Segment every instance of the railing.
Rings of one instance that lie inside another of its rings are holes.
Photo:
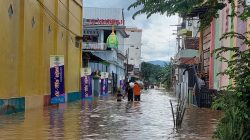
[[[191,49],[198,50],[199,48],[199,37],[193,38],[195,37],[188,37],[184,38],[184,43],[185,49]]]
[[[179,59],[183,57],[186,58],[190,58],[195,57],[193,56],[199,57],[198,50],[190,49],[183,49],[185,50],[180,50],[176,56],[177,59]]]
[[[86,50],[107,50],[107,44],[105,43],[95,43],[83,42],[83,49]]]

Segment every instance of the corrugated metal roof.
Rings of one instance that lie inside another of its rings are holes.
[[[122,9],[120,8],[101,8],[89,7],[85,7],[83,10],[83,17],[86,19],[112,19],[123,20]]]

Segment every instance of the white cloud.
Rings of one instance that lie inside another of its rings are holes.
[[[166,17],[165,15],[161,15],[157,14],[153,15],[148,19],[147,20],[146,15],[141,15],[137,16],[135,20],[132,19],[132,14],[136,11],[134,10],[128,11],[126,10],[129,5],[134,1],[128,0],[130,1],[124,0],[83,0],[84,5],[87,7],[107,7],[120,8],[124,8],[125,20],[126,26],[131,27],[137,27],[142,29],[143,30],[142,39],[142,56],[145,61],[152,60],[162,60],[169,61],[171,56],[172,57],[173,57],[176,51],[176,43],[175,36],[172,35],[174,29],[175,31],[177,27],[169,26],[172,25],[177,24],[178,20],[178,16]]]

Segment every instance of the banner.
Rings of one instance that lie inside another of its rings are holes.
[[[104,79],[101,79],[100,84],[100,95],[105,95],[105,90]]]
[[[105,78],[105,93],[108,94],[108,78]]]
[[[125,90],[126,86],[125,83],[126,85],[125,80],[125,76],[120,76],[120,86],[121,90]]]
[[[100,87],[101,92],[100,90],[101,94],[101,95],[105,95],[108,94],[108,78],[104,78],[106,79],[101,79],[101,84],[100,82],[101,85],[101,89]]]
[[[101,72],[101,79],[100,88],[101,86],[100,90],[102,91],[100,91],[101,95],[104,95],[108,93],[108,81],[109,73],[107,72]]]
[[[81,71],[81,84],[82,94],[82,98],[92,97],[92,82],[91,69],[89,68],[82,68]]]
[[[51,55],[50,58],[50,75],[51,93],[51,104],[54,104],[65,103],[65,97],[64,80],[64,56],[62,55]]]

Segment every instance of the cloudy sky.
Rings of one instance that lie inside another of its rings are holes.
[[[137,16],[135,20],[132,19],[132,15],[135,11],[136,10],[132,10],[128,11],[127,8],[130,4],[134,2],[136,0],[83,0],[84,7],[91,7],[114,8],[124,8],[125,21],[125,25],[129,27],[137,27],[142,29],[143,30],[142,37],[142,57],[144,61],[156,60],[160,60],[169,61],[170,57],[171,57],[175,54],[176,50],[176,41],[175,38],[177,37],[171,34],[175,32],[176,28],[176,27],[169,25],[174,25],[178,23],[178,18],[177,16],[167,17],[164,15],[159,15],[157,14],[152,16],[148,19],[147,20],[146,15],[141,15]]]

